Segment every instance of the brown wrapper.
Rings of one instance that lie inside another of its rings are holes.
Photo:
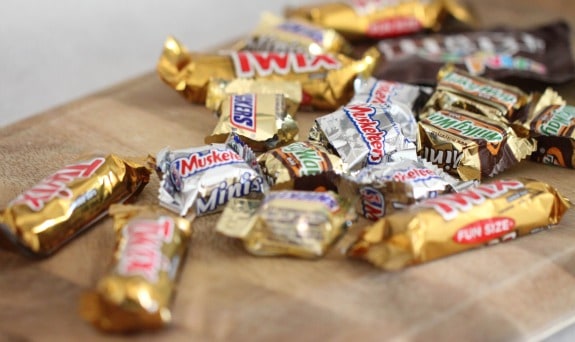
[[[356,40],[364,38],[387,38],[415,33],[424,30],[438,30],[446,17],[449,14],[462,21],[470,24],[474,21],[469,12],[455,0],[419,0],[385,1],[376,0],[370,1],[356,0],[332,2],[320,4],[303,6],[296,8],[288,8],[285,15],[289,18],[302,18],[326,28],[334,29],[350,39]]]
[[[512,122],[523,113],[521,111],[531,98],[521,90],[517,88],[466,73],[466,72],[456,69],[451,65],[447,65],[438,72],[438,84],[436,89],[422,111],[421,117],[441,109],[450,107],[459,108],[471,112],[484,115],[492,119],[501,120],[508,122]]]
[[[570,206],[570,202],[548,184],[533,180],[522,179],[518,180],[498,180],[490,183],[486,183],[459,193],[445,195],[424,201],[409,208],[385,217],[366,229],[350,247],[347,252],[348,256],[363,259],[385,270],[396,270],[444,257],[468,250],[498,243],[547,229],[549,225],[557,224]]]
[[[314,55],[290,52],[284,53],[266,52],[234,51],[219,54],[197,53],[189,53],[184,46],[174,38],[169,37],[164,44],[164,48],[157,66],[157,70],[162,80],[189,100],[196,103],[205,103],[207,88],[211,79],[232,80],[238,78],[281,80],[301,82],[303,97],[302,105],[309,105],[321,109],[334,109],[348,102],[353,94],[353,80],[358,75],[370,75],[372,71],[379,54],[375,49],[368,50],[360,60],[354,60],[343,55],[324,54]]]
[[[110,213],[114,218],[114,229],[116,233],[116,247],[110,271],[98,282],[97,288],[83,296],[80,310],[83,317],[97,328],[106,332],[123,333],[162,328],[171,321],[170,305],[175,294],[176,284],[184,262],[191,234],[191,223],[154,206],[133,206],[115,205],[110,208]]]
[[[418,142],[418,154],[425,159],[452,174],[458,176],[464,180],[480,180],[493,176],[517,163],[529,155],[535,148],[535,141],[526,137],[519,137],[510,126],[499,120],[495,120],[459,109],[452,108],[438,111],[428,115],[419,121]]]
[[[232,49],[254,51],[285,52],[294,52],[314,54],[331,53],[339,53],[349,55],[352,51],[351,45],[338,33],[334,30],[321,27],[301,18],[285,19],[268,12],[264,12],[261,17],[260,24],[247,38],[243,39],[234,45]]]
[[[285,255],[304,258],[317,258],[323,256],[329,248],[343,233],[355,217],[350,203],[332,192],[290,191],[276,191],[271,193],[262,201],[239,199],[234,199],[229,202],[216,226],[216,230],[221,234],[243,240],[245,248],[251,253],[260,256],[278,256]]]
[[[292,116],[286,113],[284,97],[282,94],[243,94],[241,95],[229,95],[222,103],[221,114],[212,134],[204,139],[206,143],[222,143],[226,141],[229,135],[233,131],[238,135],[255,151],[264,151],[293,142],[297,139],[298,127]]]
[[[302,90],[299,82],[293,81],[254,80],[252,79],[238,79],[231,81],[219,80],[211,80],[208,86],[205,106],[209,109],[216,112],[219,117],[222,109],[222,103],[229,95],[240,94],[283,94],[285,101],[285,111],[295,118],[297,112],[302,101]]]
[[[342,173],[342,160],[337,156],[329,152],[321,145],[307,141],[305,142],[296,142],[289,145],[271,150],[259,156],[258,160],[272,190],[285,190],[289,189],[306,190],[313,190],[321,186],[328,189],[330,185],[326,177],[327,172]]]
[[[49,176],[11,201],[0,213],[0,245],[5,248],[13,249],[31,256],[44,257],[53,253],[105,215],[111,204],[123,202],[140,192],[149,180],[150,171],[143,162],[127,160],[112,154],[105,156],[94,156],[79,162],[68,165]]]

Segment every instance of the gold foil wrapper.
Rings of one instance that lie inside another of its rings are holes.
[[[301,84],[303,91],[302,105],[309,105],[321,109],[334,109],[348,102],[353,94],[353,80],[358,75],[370,75],[380,55],[376,48],[369,49],[360,60],[355,60],[340,54],[327,54],[313,55],[302,53],[289,52],[285,53],[241,51],[232,51],[225,53],[189,53],[182,44],[170,36],[164,44],[164,48],[157,66],[157,70],[162,80],[189,100],[196,103],[205,104],[208,83],[213,79],[218,79],[230,81],[239,78],[295,81]]]
[[[271,192],[263,201],[258,201],[242,199],[234,199],[229,202],[216,226],[216,230],[221,234],[243,240],[245,248],[252,254],[260,256],[278,256],[285,255],[303,258],[317,258],[323,256],[329,248],[343,233],[355,217],[352,206],[345,200],[332,192],[290,191]]]
[[[420,156],[448,172],[459,177],[464,180],[481,180],[488,177],[492,177],[522,160],[533,152],[536,146],[534,140],[526,137],[519,137],[511,127],[502,121],[490,119],[484,116],[472,113],[459,109],[452,108],[438,111],[428,115],[420,120],[417,143]]]
[[[351,45],[338,33],[334,30],[321,27],[301,18],[285,19],[268,12],[264,12],[261,17],[260,24],[247,38],[243,39],[234,45],[233,49],[254,51],[287,52],[297,52],[313,54],[332,53],[339,53],[349,55],[352,53]]]
[[[410,0],[386,1],[373,1],[352,0],[348,1],[332,2],[314,5],[310,5],[286,9],[287,18],[302,18],[320,26],[336,30],[347,38],[356,40],[367,37],[381,39],[416,33],[427,29],[438,30],[448,14],[466,23],[471,23],[475,21],[467,9],[454,0]]]
[[[47,177],[11,201],[0,213],[0,244],[5,248],[13,249],[31,256],[47,256],[53,253],[106,214],[109,206],[115,203],[123,202],[140,192],[149,180],[150,170],[141,162],[124,159],[113,154],[105,156],[94,156],[66,166]]]
[[[336,155],[329,152],[322,145],[307,141],[305,142],[296,142],[289,145],[271,150],[259,156],[258,160],[272,190],[285,190],[289,189],[308,190],[313,190],[321,186],[325,187],[327,181],[326,174],[330,172],[338,174],[343,172],[343,167],[341,159]]]
[[[114,227],[116,234],[116,248],[110,270],[98,283],[96,289],[84,295],[81,304],[81,315],[98,329],[108,332],[122,333],[158,329],[168,324],[172,317],[170,307],[176,288],[176,284],[184,262],[191,234],[191,223],[187,220],[168,213],[158,207],[150,206],[133,206],[115,205],[110,208],[110,213],[114,218]]]
[[[295,81],[285,81],[242,79],[236,79],[231,81],[219,80],[211,80],[208,85],[207,92],[207,96],[205,106],[209,109],[215,112],[220,117],[222,109],[222,103],[229,95],[238,94],[283,94],[285,101],[285,111],[295,118],[301,102],[302,102],[302,89],[300,83]]]
[[[286,113],[285,103],[283,94],[244,94],[240,95],[229,95],[222,103],[221,114],[212,134],[204,139],[206,143],[220,143],[225,142],[232,131],[239,135],[255,151],[265,151],[275,147],[285,145],[295,141],[299,130],[296,122],[291,115]]]
[[[529,102],[531,98],[518,88],[477,76],[472,75],[466,72],[456,69],[451,65],[447,65],[439,71],[437,88],[423,109],[420,116],[423,117],[438,110],[451,107],[460,109],[484,115],[492,119],[500,120],[511,123],[518,117],[522,115],[522,111]]]
[[[426,262],[468,250],[495,244],[537,232],[558,223],[571,204],[551,186],[542,182],[526,179],[513,180],[509,179],[486,183],[459,193],[449,194],[430,199],[399,212],[387,216],[366,228],[356,241],[350,247],[347,252],[348,256],[363,259],[385,270],[397,270],[409,266]]]

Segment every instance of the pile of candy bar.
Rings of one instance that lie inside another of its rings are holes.
[[[33,256],[49,256],[107,213],[114,217],[117,242],[110,271],[82,301],[82,316],[104,331],[123,332],[160,328],[171,320],[170,304],[192,232],[190,218],[221,212],[215,231],[242,240],[247,251],[255,255],[321,258],[360,216],[373,221],[345,251],[349,257],[363,259],[385,270],[395,270],[536,232],[557,224],[571,204],[550,185],[531,179],[492,178],[525,159],[572,168],[575,164],[575,110],[550,88],[540,93],[532,89],[570,81],[575,77],[568,25],[559,22],[528,30],[508,29],[449,31],[449,19],[469,23],[474,20],[456,0],[370,1],[331,3],[288,9],[284,19],[266,13],[255,31],[228,50],[216,53],[191,53],[175,38],[167,38],[156,70],[163,81],[192,102],[202,104],[217,114],[219,121],[212,132],[206,132],[205,145],[176,150],[164,149],[148,160],[134,160],[113,155],[89,157],[61,169],[11,201],[0,214],[1,246]],[[154,169],[161,178],[157,206],[121,205],[142,190]],[[330,112],[317,118],[310,132],[299,132],[296,113],[300,107]]]

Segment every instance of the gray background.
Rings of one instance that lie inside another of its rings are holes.
[[[285,6],[303,4],[305,0],[259,0],[241,1],[210,0],[164,1],[142,0],[55,0],[0,0],[0,127],[154,69],[166,35],[173,34],[191,50],[204,50],[249,32],[257,25],[261,11],[266,10],[280,15]]]

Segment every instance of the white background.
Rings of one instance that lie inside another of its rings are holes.
[[[250,32],[258,23],[260,14],[264,9],[280,15],[285,6],[303,4],[306,0],[203,0],[188,0],[184,1],[168,0],[80,0],[0,0],[0,127],[104,88],[154,69],[166,35],[172,34],[180,40],[191,50],[204,50]]]

